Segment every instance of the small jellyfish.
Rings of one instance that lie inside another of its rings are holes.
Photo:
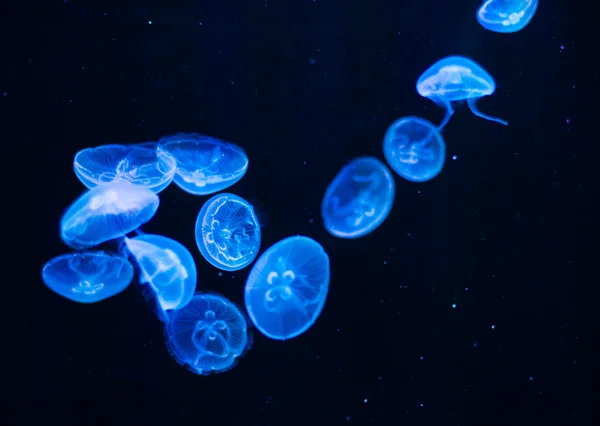
[[[278,340],[290,339],[303,333],[313,325],[323,309],[328,292],[330,277],[330,268],[329,257],[321,245],[308,237],[296,236],[279,241],[264,252],[253,267],[248,277],[245,287],[245,306],[252,322],[263,335]]]
[[[194,373],[204,375],[223,372],[232,368],[235,364],[238,357],[242,355],[249,345],[249,338],[246,319],[240,310],[231,302],[220,295],[196,293],[188,304],[181,309],[173,311],[165,325],[165,334],[167,346],[171,354],[178,363],[187,367]]]
[[[422,96],[431,100],[441,107],[445,108],[446,112],[443,122],[438,127],[439,131],[443,129],[454,112],[452,102],[467,100],[466,101],[473,114],[485,119],[507,125],[506,121],[483,114],[477,108],[476,103],[479,98],[493,94],[496,87],[493,77],[479,65],[469,58],[458,56],[451,56],[440,60],[430,67],[421,75],[416,84],[417,92]]]
[[[430,122],[422,118],[409,116],[396,120],[388,129],[384,137],[383,150],[385,157],[391,168],[402,177],[412,182],[422,182],[430,180],[439,174],[443,167],[445,160],[445,142],[437,128]]]
[[[249,160],[243,149],[237,145],[208,136],[196,134],[178,134],[173,136],[164,137],[159,140],[160,149],[167,152],[174,157],[177,163],[177,168],[174,180],[175,184],[188,193],[195,195],[205,195],[212,194],[225,189],[237,183],[244,175],[248,168]]]
[[[159,235],[144,234],[131,238],[124,238],[124,246],[138,264],[140,271],[140,283],[150,285],[152,295],[156,298],[159,316],[162,320],[166,320],[166,311],[180,309],[189,303],[194,294],[197,280],[197,273],[194,260],[188,249],[175,240]]]
[[[176,160],[167,153],[157,149],[157,143],[149,143],[130,145],[108,145],[85,149],[77,153],[74,160],[74,169],[75,173],[82,183],[90,189],[103,184],[124,181],[143,186],[157,193],[165,189],[173,179],[176,171]]]
[[[373,157],[360,157],[344,166],[327,188],[322,202],[321,211],[325,227],[332,235],[342,238],[356,238],[361,237],[373,231],[386,219],[391,209],[395,194],[395,183],[389,170],[381,161]]]
[[[159,198],[155,193],[145,187],[122,181],[98,186],[85,192],[71,205],[62,217],[60,228],[63,241],[73,249],[83,249],[95,246],[107,241],[122,237],[147,222],[154,216],[159,204]]]
[[[133,267],[127,260],[110,253],[100,252],[83,252],[62,255],[52,259],[45,264],[42,270],[42,278],[47,287],[56,293],[70,300],[81,303],[92,303],[101,301],[117,294],[126,289],[133,279],[134,272]]]
[[[538,0],[485,0],[481,6],[477,11],[477,21],[486,29],[494,32],[503,33],[511,33],[519,31],[525,27],[531,20],[536,12],[538,5]]]
[[[234,271],[244,268],[254,260],[259,251],[261,239],[260,225],[252,207],[249,203],[240,197],[233,194],[223,193],[214,196],[205,203],[198,214],[195,229],[196,242],[201,253],[206,260],[214,266],[225,271]]]

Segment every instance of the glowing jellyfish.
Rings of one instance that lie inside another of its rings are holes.
[[[147,222],[154,216],[159,204],[159,198],[155,193],[143,186],[133,185],[128,182],[117,182],[98,186],[87,191],[74,202],[62,217],[60,228],[63,241],[72,248],[79,249],[89,248],[110,240],[122,237]]]
[[[125,259],[112,254],[101,252],[85,252],[61,255],[52,259],[45,264],[42,270],[42,278],[47,287],[56,293],[70,300],[81,303],[92,303],[104,300],[121,292],[131,283],[134,273],[132,265]]]
[[[321,245],[308,237],[296,236],[279,241],[264,252],[253,267],[248,277],[245,287],[245,305],[250,318],[259,331],[267,337],[278,340],[290,339],[303,333],[313,325],[323,309],[328,292],[330,277],[330,268],[329,257]]]
[[[242,269],[251,263],[257,255],[260,247],[261,237],[260,226],[252,206],[246,201],[240,197],[232,194],[222,193],[212,197],[204,204],[198,215],[195,230],[196,242],[201,253],[206,260],[214,266],[222,270],[231,271]]]
[[[124,245],[136,261],[141,271],[140,282],[144,284],[148,284],[157,302],[159,316],[162,320],[166,320],[166,311],[180,309],[189,303],[194,294],[197,280],[197,272],[193,257],[183,245],[176,241],[160,235],[143,234],[132,238],[124,238]]]
[[[322,202],[321,211],[325,227],[332,235],[343,238],[357,238],[365,235],[376,229],[387,217],[393,204],[395,192],[395,186],[393,178],[387,167],[378,159],[371,157],[362,157],[354,160],[344,166],[327,188]]]
[[[484,28],[494,32],[503,33],[511,33],[519,31],[525,27],[531,20],[536,12],[538,5],[538,0],[486,0],[477,11],[477,19]]]
[[[439,174],[443,167],[445,160],[445,142],[437,128],[430,122],[422,118],[409,116],[397,120],[389,127],[384,137],[383,150],[385,157],[391,168],[402,177],[412,182],[422,182],[430,180]]]
[[[477,109],[476,102],[479,98],[493,94],[496,87],[493,77],[479,65],[469,58],[458,56],[449,56],[437,62],[426,70],[419,78],[416,85],[417,91],[420,95],[431,100],[446,110],[445,118],[438,128],[440,131],[446,125],[454,111],[451,102],[466,100],[473,114],[487,120],[494,121],[504,125],[509,124],[504,120],[483,114]]]
[[[77,153],[74,160],[74,171],[82,183],[90,189],[102,184],[125,181],[144,186],[156,193],[160,192],[168,186],[174,177],[176,169],[176,160],[167,153],[158,150],[156,142],[132,145],[108,145],[85,149]]]
[[[246,320],[240,310],[231,302],[222,296],[213,294],[201,294],[197,293],[187,305],[181,309],[172,312],[165,326],[165,333],[167,346],[175,360],[182,365],[186,366],[194,373],[204,375],[223,372],[235,366],[238,357],[242,355],[249,345],[249,339]]]
[[[159,142],[160,148],[173,156],[177,163],[177,169],[174,181],[178,186],[188,193],[196,195],[208,195],[226,189],[240,180],[247,171],[249,162],[247,155],[242,148],[234,144],[211,137],[197,134],[178,134],[173,136],[163,137]]]

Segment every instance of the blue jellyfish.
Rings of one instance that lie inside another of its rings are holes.
[[[157,149],[157,143],[149,143],[130,145],[108,145],[85,149],[77,153],[74,160],[74,169],[75,173],[82,183],[90,189],[102,184],[125,181],[144,186],[156,193],[160,192],[168,186],[173,179],[176,169],[176,160],[167,153]]]
[[[343,238],[357,238],[365,235],[376,229],[387,217],[391,209],[395,194],[395,186],[393,178],[387,167],[378,159],[371,157],[359,157],[343,167],[328,187],[326,191],[322,202],[321,211],[325,227],[332,235]]]
[[[267,337],[278,340],[290,339],[303,333],[313,325],[323,309],[328,291],[330,276],[329,257],[320,244],[310,238],[302,236],[293,236],[278,242],[265,251],[257,261],[249,274],[245,287],[245,305],[250,318],[259,331]]]
[[[494,78],[479,65],[469,58],[458,56],[451,56],[440,60],[426,70],[418,79],[416,87],[419,95],[430,99],[438,105],[446,109],[446,113],[443,121],[437,129],[441,130],[446,125],[454,111],[451,104],[453,102],[466,100],[473,114],[485,119],[507,125],[506,121],[483,114],[476,108],[476,102],[479,98],[493,94],[496,88]]]
[[[87,191],[70,206],[62,218],[60,227],[62,240],[72,248],[83,249],[95,246],[107,241],[121,237],[134,230],[151,219],[154,215],[159,205],[159,198],[155,193],[143,186],[134,185],[128,182],[121,181],[109,184],[101,185]]]
[[[130,238],[124,238],[124,245],[137,263],[141,271],[140,282],[150,286],[152,294],[156,297],[159,316],[162,320],[166,320],[166,311],[180,309],[189,303],[194,294],[197,280],[197,272],[193,257],[183,245],[172,239],[158,235],[145,234]]]
[[[531,20],[536,12],[538,5],[538,0],[486,0],[477,11],[477,19],[484,28],[494,32],[503,33],[511,33],[519,31],[525,27]]]
[[[70,300],[81,303],[92,303],[104,300],[121,292],[131,283],[134,274],[133,267],[127,260],[112,254],[103,252],[84,252],[61,255],[52,259],[45,264],[42,270],[42,278],[45,284],[54,292]]]
[[[244,268],[254,260],[259,251],[261,239],[260,225],[252,207],[248,202],[235,194],[223,193],[214,196],[205,203],[198,214],[195,229],[196,242],[201,253],[206,260],[214,266],[225,271],[234,271]]]
[[[193,133],[194,134],[181,134],[165,137],[159,140],[160,148],[173,156],[178,164],[174,181],[182,190],[194,195],[205,195],[212,194],[232,186],[242,178],[248,169],[249,160],[243,149],[237,145],[214,138]]]
[[[402,177],[412,182],[422,182],[430,180],[439,174],[443,167],[445,160],[445,142],[437,128],[427,120],[417,117],[410,116],[396,120],[388,129],[383,140],[383,151],[386,159],[392,169]]]
[[[167,346],[172,355],[179,364],[186,366],[194,373],[204,375],[223,372],[232,368],[235,364],[238,357],[242,355],[249,345],[249,338],[246,319],[240,310],[231,302],[220,295],[196,293],[188,304],[181,309],[173,311],[165,325],[165,333]]]

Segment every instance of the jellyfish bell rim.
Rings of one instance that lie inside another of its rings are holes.
[[[45,262],[42,267],[40,273],[40,277],[45,286],[55,294],[65,299],[76,303],[85,304],[94,304],[114,297],[123,292],[129,287],[133,280],[135,273],[133,266],[128,260],[113,252],[101,250],[87,250],[83,251],[76,251],[55,256]],[[48,274],[48,269],[59,261],[66,261],[77,256],[86,256],[99,258],[102,257],[121,260],[121,267],[120,272],[125,267],[128,278],[119,286],[113,286],[111,291],[108,296],[96,300],[85,298],[70,297],[70,293],[67,295],[56,290],[53,285],[49,283]]]
[[[105,184],[89,188],[79,194],[71,204],[64,210],[59,222],[59,233],[63,242],[68,246],[76,250],[87,250],[109,241],[116,240],[125,236],[129,233],[134,231],[142,225],[148,222],[155,216],[160,204],[160,198],[157,193],[142,185],[136,185],[128,181],[116,181]],[[149,218],[133,228],[128,227],[126,232],[121,232],[108,238],[106,238],[101,241],[83,243],[77,242],[76,238],[69,238],[64,229],[65,223],[83,209],[87,203],[83,201],[97,194],[115,187],[119,187],[125,191],[134,188],[144,193],[152,202],[145,205],[141,210],[150,209],[150,213]]]
[[[173,311],[183,308],[190,302],[194,295],[198,280],[198,276],[197,267],[193,256],[187,247],[175,239],[159,234],[146,234],[144,233],[131,238],[127,237],[123,237],[122,243],[129,254],[135,261],[136,265],[141,272],[139,279],[140,285],[147,287],[152,292],[156,309],[160,311],[162,315],[158,317],[164,322],[166,317]],[[186,284],[189,280],[190,286],[192,282],[194,291],[190,293],[184,291],[181,292],[181,298],[175,306],[171,307],[163,307],[164,297],[157,291],[153,282],[149,281],[141,281],[148,273],[135,252],[129,245],[129,242],[136,240],[142,241],[153,246],[162,251],[169,249],[174,252],[180,263],[190,267],[185,269],[189,277],[182,279],[182,285]],[[171,250],[173,246],[178,250]]]
[[[223,373],[237,366],[239,361],[251,348],[254,342],[254,337],[251,330],[252,325],[244,311],[239,305],[223,295],[212,291],[198,291],[193,294],[190,304],[196,299],[206,298],[215,299],[227,305],[230,312],[237,315],[244,325],[243,332],[244,339],[243,343],[243,347],[239,348],[231,354],[231,362],[227,365],[221,367],[201,368],[195,367],[191,361],[185,358],[181,352],[181,345],[175,343],[174,336],[182,332],[175,333],[172,327],[178,316],[185,310],[187,306],[181,309],[172,311],[169,316],[163,327],[163,333],[167,350],[176,363],[194,373],[203,376]],[[188,327],[188,332],[195,327]]]
[[[504,20],[500,19],[497,21],[486,20],[484,16],[487,10],[487,7],[499,0],[484,0],[481,6],[476,10],[476,18],[479,23],[485,30],[503,34],[508,34],[517,32],[525,28],[531,21],[535,15],[539,4],[539,0],[529,0],[529,4],[519,12],[527,12],[528,15],[526,20],[521,23],[520,20],[518,25],[503,25]],[[533,10],[529,11],[530,7]],[[494,28],[490,28],[492,25]]]
[[[250,323],[263,335],[269,339],[281,341],[289,340],[299,336],[312,328],[323,311],[327,302],[331,281],[331,261],[327,252],[321,243],[314,239],[304,235],[298,234],[286,237],[274,243],[263,252],[250,271],[244,285],[244,304]],[[264,326],[261,326],[249,300],[250,294],[254,291],[261,291],[262,288],[255,277],[263,274],[266,266],[271,256],[278,251],[282,250],[286,250],[285,246],[290,244],[291,240],[299,240],[312,246],[317,250],[326,271],[323,282],[318,284],[324,288],[316,308],[311,317],[311,321],[307,322],[296,330],[286,335],[276,335],[266,330]],[[256,279],[250,281],[251,276]],[[261,270],[257,270],[260,266]]]
[[[480,95],[476,97],[488,96],[495,92],[496,88],[495,79],[484,67],[474,60],[466,56],[460,55],[449,55],[437,61],[426,69],[417,80],[416,87],[417,92],[421,97],[430,98],[436,95],[435,92],[425,89],[429,86],[425,84],[430,80],[435,81],[435,77],[439,75],[441,69],[451,66],[460,66],[469,70],[471,75],[479,77],[475,79],[479,82],[484,81],[489,87],[484,91],[479,91]],[[463,78],[469,74],[460,73]]]
[[[357,239],[365,236],[371,233],[380,227],[389,215],[392,209],[396,194],[396,184],[392,173],[385,162],[374,156],[360,156],[349,161],[342,166],[328,185],[321,201],[320,211],[323,224],[328,233],[335,237],[345,239]],[[368,163],[372,165],[377,169],[383,171],[383,176],[387,184],[390,202],[385,204],[385,207],[372,223],[377,225],[373,227],[360,228],[352,232],[344,232],[334,229],[330,225],[331,221],[326,213],[327,205],[326,201],[329,202],[334,191],[344,177],[343,172],[358,162]]]
[[[258,256],[262,242],[262,232],[259,220],[252,205],[245,199],[235,194],[227,192],[221,192],[215,194],[205,201],[196,217],[194,229],[196,244],[203,258],[214,267],[226,272],[234,272],[246,268],[256,260]],[[253,223],[257,226],[255,231],[258,236],[257,241],[257,249],[252,257],[246,259],[246,261],[239,265],[227,265],[219,262],[211,256],[208,248],[205,243],[202,223],[209,210],[215,202],[221,197],[235,200],[245,206],[250,213]],[[201,238],[197,238],[200,231]],[[203,248],[199,247],[201,243]],[[204,253],[203,249],[205,250],[207,254]]]

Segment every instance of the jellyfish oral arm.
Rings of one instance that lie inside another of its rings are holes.
[[[476,105],[476,98],[470,98],[467,102],[469,107],[473,114],[484,119],[502,124],[506,126],[508,125],[508,122],[499,118],[493,117],[480,112]]]

